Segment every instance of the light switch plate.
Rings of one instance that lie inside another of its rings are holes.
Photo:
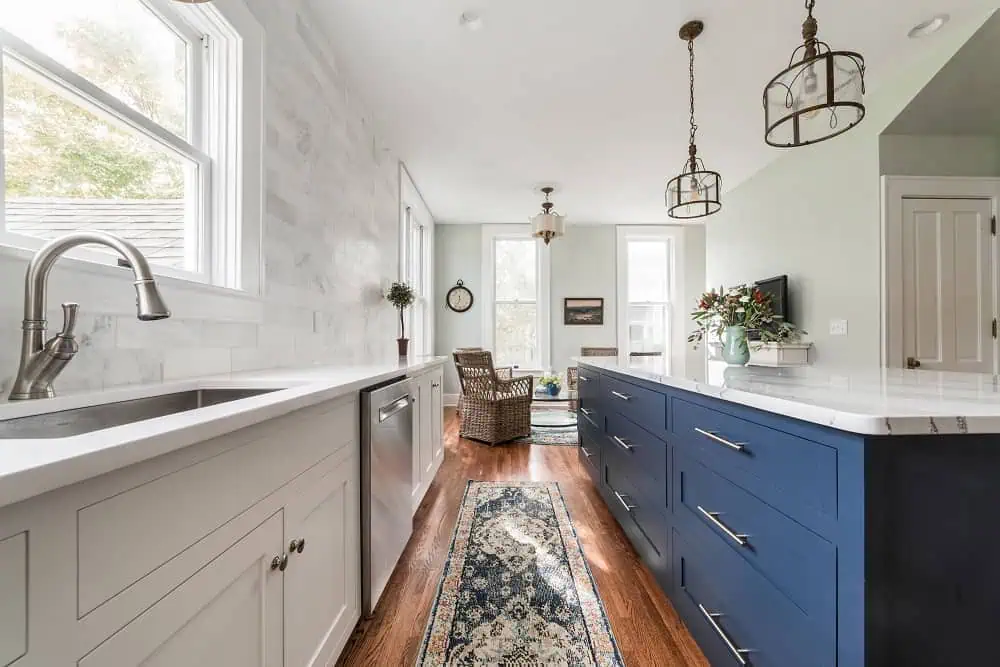
[[[848,333],[848,321],[845,319],[836,319],[834,320],[830,320],[829,331],[830,335],[837,336],[846,336]]]

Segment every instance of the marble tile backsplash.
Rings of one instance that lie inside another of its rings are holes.
[[[82,349],[55,383],[59,392],[81,391],[219,373],[315,363],[348,363],[391,353],[395,347],[395,313],[381,298],[382,284],[398,272],[399,161],[376,131],[371,116],[337,66],[333,49],[310,15],[297,1],[245,0],[266,30],[265,139],[265,210],[263,240],[264,294],[259,298],[221,294],[205,297],[191,290],[164,290],[175,317],[161,322],[141,323],[134,317],[130,279],[124,277],[109,288],[109,279],[57,270],[49,305],[50,326],[59,327],[59,300],[71,299],[82,303],[77,335]],[[0,396],[3,401],[16,372],[22,312],[24,258],[2,255],[0,259]]]

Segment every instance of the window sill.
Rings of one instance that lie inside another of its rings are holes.
[[[153,271],[155,279],[160,286],[170,289],[238,299],[257,300],[257,296],[243,290],[213,285],[196,280],[157,274],[155,265]],[[131,283],[130,269],[74,256],[73,250],[57,260],[55,271],[67,271],[109,278],[120,278],[127,275]],[[4,245],[0,245],[0,259],[22,260],[26,263],[30,261],[37,251],[27,248]]]

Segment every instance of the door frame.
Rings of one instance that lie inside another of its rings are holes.
[[[881,278],[881,361],[883,367],[905,368],[905,353],[903,339],[903,259],[902,255],[903,203],[905,199],[975,199],[991,201],[992,216],[1000,215],[1000,178],[984,177],[931,177],[883,175],[881,179],[881,235],[882,245]],[[998,258],[997,235],[992,235],[991,242],[993,305],[992,317],[998,317]],[[994,339],[994,374],[998,372],[998,342]]]

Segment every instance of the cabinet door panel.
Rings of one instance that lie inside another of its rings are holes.
[[[360,584],[359,461],[355,455],[335,462],[327,475],[304,490],[288,507],[289,564],[285,580],[286,638],[285,664],[296,667],[324,667],[341,650],[360,615]],[[290,551],[291,544],[297,540],[304,540],[304,547],[301,553]]]
[[[255,529],[168,595],[79,661],[79,667],[95,667],[107,665],[140,665],[146,667],[279,667],[283,664],[283,573],[270,568],[272,558],[282,552],[284,518],[280,511]]]
[[[28,570],[27,556],[28,546],[27,532],[0,539],[0,665],[12,664],[27,652]]]
[[[432,374],[433,378],[432,387],[432,433],[434,468],[435,472],[440,465],[444,457],[443,428],[443,371],[438,371]]]
[[[417,408],[420,413],[420,438],[419,442],[420,456],[421,482],[425,492],[434,467],[434,451],[435,451],[433,434],[434,388],[435,379],[433,374],[429,373],[420,378],[421,388],[421,395]]]

